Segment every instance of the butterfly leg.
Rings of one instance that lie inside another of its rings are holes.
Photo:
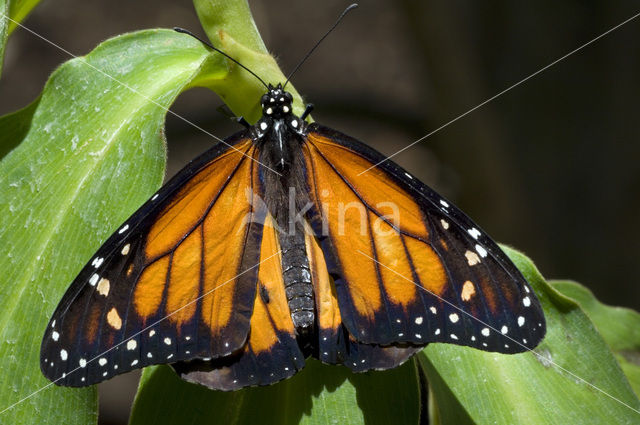
[[[314,109],[314,105],[310,103],[308,105],[307,103],[305,110],[300,117],[300,119],[304,121],[307,117],[312,111]]]
[[[245,119],[245,118],[241,116],[242,117],[235,117],[235,121],[240,124],[246,128],[250,128],[251,126]]]

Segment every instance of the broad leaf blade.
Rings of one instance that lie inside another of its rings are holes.
[[[102,241],[160,185],[163,177],[165,158],[163,131],[165,111],[182,89],[196,77],[210,54],[199,42],[168,30],[140,32],[117,37],[102,44],[87,56],[69,61],[54,72],[46,85],[27,128],[20,130],[24,136],[22,142],[0,162],[0,216],[4,220],[0,232],[0,246],[4,247],[0,261],[0,342],[0,382],[0,411],[47,385],[39,366],[39,345],[48,319],[66,288]],[[51,386],[1,414],[1,423],[43,423],[88,424],[96,421],[96,389],[70,389]],[[24,119],[30,114],[18,113],[13,118]]]
[[[553,287],[564,295],[576,301],[593,322],[606,342],[610,347],[637,395],[640,394],[640,313],[627,308],[608,306],[598,301],[590,290],[576,282],[564,281],[549,281]]]
[[[254,424],[270,425],[319,424],[338,424],[353,425],[365,423],[370,425],[395,423],[404,424],[418,424],[420,411],[419,391],[415,365],[412,361],[391,371],[360,374],[353,374],[343,367],[327,366],[311,359],[303,371],[291,378],[271,386],[246,389],[232,392],[213,391],[203,387],[180,380],[167,365],[144,369],[129,425],[192,423],[204,425],[222,424],[229,425]]]
[[[570,423],[591,424],[611,423],[613,417],[616,423],[638,423],[640,403],[605,342],[578,305],[558,293],[545,282],[533,264],[523,255],[513,250],[503,248],[526,277],[542,303],[547,322],[547,336],[535,350],[538,355],[530,352],[516,355],[504,355],[442,344],[431,344],[419,357],[432,388],[442,424],[464,423],[487,424],[502,424],[521,423],[544,424]]]

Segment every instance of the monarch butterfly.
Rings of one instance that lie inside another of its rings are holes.
[[[275,383],[300,371],[310,355],[328,364],[342,364],[356,372],[397,367],[430,342],[444,342],[504,353],[518,353],[534,348],[546,334],[542,307],[521,273],[494,242],[460,210],[396,164],[368,146],[331,128],[305,121],[311,109],[296,117],[286,83],[268,87],[260,100],[263,118],[193,160],[134,213],[98,250],[67,290],[47,326],[41,348],[41,369],[45,376],[59,385],[86,387],[125,372],[153,364],[170,363],[183,379],[223,391]]]

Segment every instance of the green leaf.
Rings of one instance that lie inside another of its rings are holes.
[[[0,117],[0,160],[14,148],[21,143],[27,134],[30,127],[32,118],[34,113],[37,108],[40,99],[38,98],[28,106],[16,112]]]
[[[547,336],[534,352],[511,355],[484,352],[465,347],[442,344],[433,344],[427,347],[418,358],[427,375],[442,424],[495,424],[529,423],[540,424],[573,423],[577,424],[638,423],[640,403],[608,347],[587,316],[576,303],[557,292],[546,283],[531,261],[523,255],[505,247],[505,251],[527,278],[543,306],[547,322]]]
[[[16,22],[20,23],[25,19],[32,10],[41,0],[7,0],[10,5],[9,9],[10,13],[9,15],[13,21],[10,21],[8,31],[9,35],[15,30],[17,26],[18,26]]]
[[[215,424],[236,425],[243,424],[282,425],[305,424],[367,424],[371,425],[396,423],[403,424],[418,424],[420,409],[419,391],[415,365],[413,361],[391,371],[357,374],[353,374],[344,367],[326,366],[311,358],[304,369],[293,377],[272,386],[252,388],[231,392],[212,391],[204,387],[183,381],[167,366],[151,367],[144,370],[130,420],[130,425],[190,423],[206,425]]]
[[[165,110],[182,90],[202,72],[215,76],[216,65],[222,78],[227,72],[222,60],[210,57],[210,52],[194,39],[166,30],[150,30],[120,36],[103,43],[87,56],[69,61],[54,72],[45,86],[39,101],[24,110],[0,120],[2,128],[12,128],[22,141],[0,161],[0,216],[4,217],[0,238],[3,254],[0,258],[0,355],[2,362],[0,373],[0,423],[88,424],[96,421],[96,390],[51,387],[41,374],[39,364],[39,346],[48,319],[68,285],[97,248],[162,182],[165,163],[163,127]]]
[[[590,290],[576,282],[566,281],[550,281],[549,283],[559,292],[577,302],[592,321],[614,354],[637,395],[640,394],[640,313],[627,308],[608,306],[598,301]]]

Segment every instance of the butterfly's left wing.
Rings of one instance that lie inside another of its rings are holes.
[[[123,224],[81,271],[58,305],[46,330],[41,347],[41,368],[44,375],[59,385],[76,386],[91,385],[126,371],[148,365],[205,357],[222,358],[238,351],[245,345],[254,308],[261,243],[266,212],[255,199],[260,193],[255,157],[258,153],[251,139],[240,134],[227,140],[227,146],[220,144],[190,163]]]
[[[352,138],[316,124],[310,124],[305,146],[307,180],[316,209],[310,216],[316,234],[328,233],[328,237],[322,239],[321,246],[334,287],[341,319],[350,337],[361,343],[383,346],[424,345],[430,342],[445,342],[505,353],[517,353],[535,347],[545,335],[545,322],[541,306],[523,276],[495,243],[460,210],[391,161],[386,161],[362,174],[366,170],[385,159],[381,154]],[[340,328],[320,325],[320,332],[330,336],[340,333]]]

